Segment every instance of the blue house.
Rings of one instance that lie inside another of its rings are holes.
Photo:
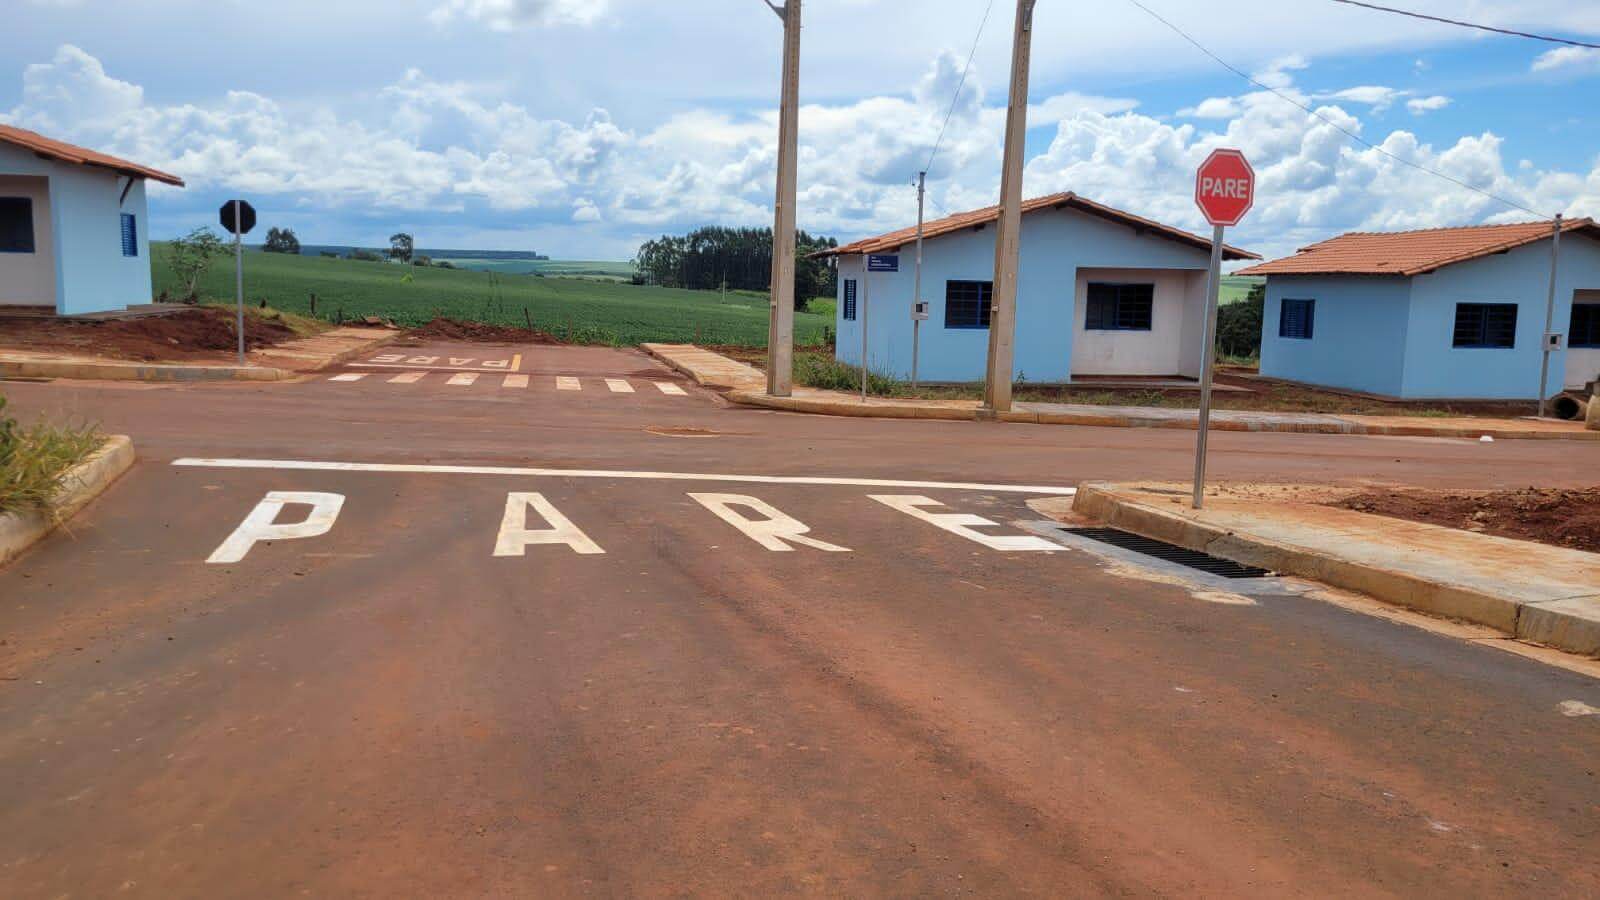
[[[1350,233],[1304,248],[1292,256],[1247,268],[1236,274],[1267,276],[1260,372],[1264,376],[1403,399],[1536,399],[1539,393],[1554,222],[1434,229],[1396,233]],[[1600,228],[1591,218],[1563,222],[1552,332],[1562,335],[1560,349],[1551,355],[1547,393],[1580,387],[1600,376]]]
[[[176,176],[10,126],[0,125],[0,306],[49,307],[60,316],[116,310],[152,302],[145,182],[153,180],[181,187],[184,182]]]
[[[1205,284],[1211,244],[1208,239],[1064,192],[1023,202],[1015,340],[1015,378],[1059,384],[1083,376],[1198,376],[1203,342]],[[924,223],[922,290],[928,317],[917,330],[920,347],[918,376],[925,381],[961,382],[982,380],[985,375],[998,209],[991,207]],[[915,227],[865,239],[814,255],[837,258],[836,358],[855,365],[862,362],[862,328],[866,328],[866,363],[872,371],[904,379],[912,373]],[[867,271],[868,255],[900,254],[898,272]],[[1224,247],[1226,260],[1260,259],[1247,251]]]

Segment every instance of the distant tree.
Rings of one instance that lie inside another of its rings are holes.
[[[390,239],[390,248],[388,252],[390,259],[398,260],[403,263],[408,263],[412,260],[414,249],[414,241],[412,235],[403,232],[392,235]]]
[[[382,261],[383,257],[372,251],[359,248],[355,248],[350,251],[348,258],[356,261],[377,262]]]
[[[447,269],[454,269],[456,268],[450,260],[439,260],[433,263],[433,265],[438,268]]]
[[[426,255],[418,255],[412,261],[413,265],[421,267],[427,267],[432,265],[432,258]]]
[[[324,258],[339,258],[339,255],[336,251],[322,250],[319,255]]]
[[[263,247],[264,252],[298,255],[301,251],[300,243],[291,228],[269,228]]]
[[[219,236],[209,226],[192,230],[187,236],[172,241],[170,247],[172,268],[184,285],[184,301],[193,302],[197,295],[197,283],[207,270],[214,258],[226,254],[228,249]]]
[[[762,291],[769,290],[772,261],[772,229],[713,227],[698,228],[683,237],[666,235],[641,245],[634,261],[636,282],[704,290],[727,289]],[[796,235],[797,258],[795,282],[795,306],[802,310],[813,297],[832,295],[835,291],[836,271],[831,259],[813,260],[806,258],[810,253],[839,245],[834,238],[811,235],[802,231]]]
[[[1217,349],[1220,354],[1238,358],[1254,358],[1260,355],[1264,314],[1265,283],[1251,286],[1246,299],[1219,307],[1217,325]]]

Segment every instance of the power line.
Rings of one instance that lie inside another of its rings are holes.
[[[993,0],[989,0],[982,19],[975,35],[971,49],[956,90],[953,95],[940,131],[925,167],[923,171],[931,171],[933,161],[942,143],[942,139],[966,81],[984,28],[992,10]]]
[[[1525,32],[1441,17],[1368,3],[1357,0],[1333,0],[1333,2],[1356,6],[1378,11],[1387,12],[1409,17],[1506,35],[1587,48],[1600,49],[1600,44]]]
[[[1337,130],[1352,140],[1397,162],[1422,172],[1430,174],[1488,198],[1543,219],[1548,217],[1521,204],[1477,187],[1447,174],[1396,155],[1367,140],[1290,96],[1260,81],[1225,61],[1174,24],[1138,0],[1127,0],[1163,24],[1220,65],[1253,85],[1278,97]]]

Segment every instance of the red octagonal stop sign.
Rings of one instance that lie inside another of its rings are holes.
[[[1253,205],[1254,182],[1255,176],[1253,170],[1241,152],[1233,149],[1217,149],[1198,168],[1195,191],[1195,200],[1209,222],[1214,225],[1233,226],[1241,220]]]

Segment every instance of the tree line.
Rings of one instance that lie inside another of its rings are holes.
[[[711,290],[724,288],[739,290],[767,291],[770,285],[772,258],[772,229],[709,226],[696,229],[683,236],[664,235],[641,245],[634,260],[637,282],[670,287]],[[795,305],[802,310],[811,298],[834,296],[836,272],[832,259],[813,260],[806,258],[810,253],[839,246],[837,239],[799,232],[796,237]]]

